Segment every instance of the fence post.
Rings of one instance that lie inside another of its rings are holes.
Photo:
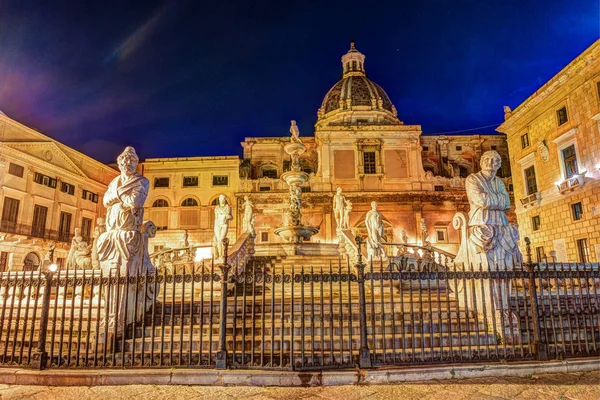
[[[221,290],[220,313],[219,344],[219,350],[216,354],[216,369],[227,369],[226,331],[227,305],[227,288],[228,274],[230,267],[228,263],[228,250],[229,242],[228,238],[223,239],[224,252],[224,256],[223,264],[219,267],[221,270]]]
[[[531,299],[530,306],[531,304],[531,311],[533,326],[533,336],[534,340],[533,345],[534,356],[539,360],[547,360],[548,358],[545,345],[542,341],[541,336],[540,323],[535,275],[534,274],[534,264],[532,263],[531,250],[531,243],[529,238],[525,236],[524,240],[526,245],[526,261],[525,266],[527,270],[529,279],[529,295]]]
[[[53,275],[56,270],[56,264],[51,264],[46,272],[44,272],[44,291],[40,322],[40,330],[38,344],[36,351],[36,362],[33,363],[35,368],[36,366],[40,370],[45,369],[48,358],[48,354],[46,350],[46,340],[49,316],[49,307],[51,291],[51,286]],[[40,365],[36,365],[38,361]]]
[[[366,265],[362,261],[361,246],[363,242],[361,237],[357,236],[355,240],[357,245],[357,250],[358,262],[356,266],[358,275],[359,294],[360,332],[360,341],[361,345],[359,353],[359,366],[362,368],[368,368],[372,367],[372,363],[370,351],[368,345],[367,334],[366,304],[364,270]]]

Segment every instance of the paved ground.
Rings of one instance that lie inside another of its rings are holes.
[[[539,400],[548,399],[575,400],[600,400],[600,371],[579,373],[541,375],[524,378],[482,378],[455,380],[420,382],[392,385],[319,387],[309,388],[219,387],[139,385],[124,386],[62,387],[0,385],[0,399],[44,399],[75,400],[98,399],[111,400],[196,399],[208,399],[213,400],[226,399],[261,400],[283,399],[288,400],[312,399],[327,400],[389,399],[448,400],[471,399],[524,399]]]

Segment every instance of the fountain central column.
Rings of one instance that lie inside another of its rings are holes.
[[[291,158],[291,171],[286,172],[280,177],[289,185],[289,210],[282,226],[276,229],[275,233],[289,242],[299,244],[306,240],[310,240],[311,236],[318,232],[318,228],[304,225],[302,221],[302,194],[301,185],[308,181],[308,174],[302,171],[300,165],[300,155],[306,151],[306,147],[299,138],[299,133],[293,120],[291,130],[292,134],[292,140],[284,146],[284,150]]]

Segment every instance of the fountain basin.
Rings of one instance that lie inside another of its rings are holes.
[[[296,142],[292,142],[287,144],[284,146],[284,151],[288,154],[296,154],[300,155],[304,153],[306,151],[306,147],[301,143]]]
[[[287,184],[291,186],[295,184],[298,185],[302,184],[308,181],[309,176],[306,172],[296,171],[290,171],[286,172],[281,175],[281,179],[285,181]]]
[[[312,235],[316,234],[319,230],[319,228],[310,226],[298,225],[299,226],[288,225],[275,229],[274,233],[278,235],[284,239],[288,241],[297,242],[295,241],[301,242],[305,240],[308,241]]]

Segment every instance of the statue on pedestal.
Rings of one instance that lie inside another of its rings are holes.
[[[344,219],[345,198],[342,194],[342,189],[338,186],[336,193],[333,197],[333,208],[335,221],[337,226],[336,230],[344,229],[343,225]]]
[[[148,249],[148,237],[153,237],[156,227],[150,222],[144,224],[144,204],[148,194],[149,180],[136,172],[139,159],[133,147],[128,146],[117,159],[120,175],[111,181],[103,198],[103,204],[107,208],[106,221],[106,231],[97,238],[98,256],[100,266],[105,276],[131,276],[153,274],[155,269],[150,260]],[[135,321],[139,322],[155,300],[158,291],[155,285],[147,285],[144,293],[144,285],[120,285],[111,292],[107,290],[105,302],[108,306],[107,317],[102,324],[108,324],[110,333],[119,335],[129,325]]]
[[[401,239],[403,244],[408,244],[408,238],[407,233],[405,228],[403,228],[401,232]]]
[[[56,246],[54,242],[50,242],[49,247],[44,257],[44,266],[46,267],[52,264],[54,260],[54,254],[55,248]]]
[[[467,222],[462,234],[466,239],[462,243],[455,261],[458,268],[462,266],[463,270],[504,271],[522,265],[522,255],[518,247],[519,233],[515,226],[508,222],[506,211],[510,209],[510,198],[502,180],[495,175],[501,166],[501,157],[495,150],[484,152],[480,161],[481,171],[470,175],[466,179],[466,188],[470,209]],[[481,286],[481,282],[475,281],[475,289],[474,293],[466,288],[457,287],[454,292],[466,290],[467,301],[474,305],[473,296],[484,296],[477,303],[484,303],[488,313],[488,324],[503,327],[503,337],[508,331],[508,336],[518,340],[518,332],[514,332],[512,324],[517,323],[517,317],[513,315],[510,309],[510,298],[511,282],[495,280],[488,285]],[[454,216],[453,225],[460,228],[466,220],[461,213]]]
[[[182,238],[182,247],[189,247],[189,235],[187,230],[184,230]]]
[[[249,233],[254,236],[256,236],[256,233],[254,227],[255,222],[255,218],[253,210],[253,203],[250,201],[248,196],[244,196],[244,202],[243,206],[244,210],[244,215],[242,221],[242,233]]]
[[[290,132],[291,134],[291,141],[295,143],[302,143],[302,141],[299,136],[300,134],[299,129],[296,124],[296,122],[295,120],[291,120]]]
[[[366,214],[365,223],[367,230],[368,237],[366,242],[367,254],[367,258],[370,260],[377,258],[387,258],[381,241],[385,234],[383,221],[380,213],[377,209],[378,204],[374,200],[371,204],[372,209]]]
[[[231,208],[227,202],[227,198],[224,194],[220,194],[218,199],[219,203],[215,208],[214,213],[214,228],[213,249],[213,253],[215,260],[224,258],[224,250],[223,241],[227,236],[229,225],[229,221],[233,219],[232,215]]]
[[[427,240],[428,236],[428,231],[425,219],[423,218],[421,218],[420,224],[421,234],[422,246],[426,246],[428,242]]]
[[[350,229],[349,219],[349,215],[352,210],[352,202],[349,200],[345,200],[344,211],[344,215],[342,225],[342,229]]]
[[[79,244],[83,242],[83,238],[81,234],[81,228],[75,228],[74,235],[72,239],[70,249],[66,261],[66,266],[67,270],[76,269],[75,254],[79,247]]]

